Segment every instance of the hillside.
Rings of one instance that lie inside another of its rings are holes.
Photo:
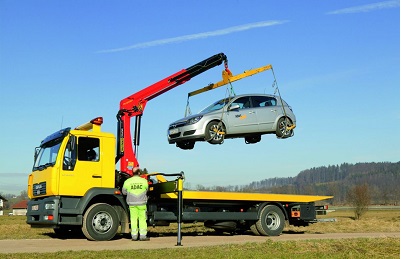
[[[370,190],[371,204],[399,204],[400,198],[400,162],[395,163],[387,162],[375,163],[371,163],[362,163],[352,164],[344,163],[340,165],[332,165],[313,168],[301,171],[296,177],[271,178],[253,182],[247,185],[222,187],[220,186],[211,188],[218,191],[234,191],[251,192],[274,193],[302,194],[309,195],[333,195],[334,197],[331,202],[334,204],[346,204],[346,199],[349,189],[357,185],[367,184]]]

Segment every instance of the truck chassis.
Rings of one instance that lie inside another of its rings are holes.
[[[206,227],[211,228],[218,232],[228,232],[232,234],[241,234],[250,229],[254,235],[270,236],[277,236],[282,233],[286,220],[290,225],[299,226],[305,226],[317,222],[316,215],[325,213],[325,209],[321,206],[315,206],[315,201],[332,198],[328,196],[290,195],[249,193],[190,191],[180,190],[180,176],[177,180],[160,182],[151,185],[148,203],[148,226],[166,226],[173,222],[184,223],[203,222]],[[27,217],[27,223],[34,227],[53,227],[56,234],[65,235],[72,233],[82,233],[90,240],[103,241],[112,239],[118,233],[130,233],[129,222],[129,209],[125,202],[125,198],[121,193],[119,188],[93,188],[83,197],[74,197],[56,196],[34,199],[29,202]]]

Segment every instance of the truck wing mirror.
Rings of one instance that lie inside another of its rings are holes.
[[[38,156],[40,149],[40,147],[36,147],[35,149],[34,156],[34,160],[36,163],[36,160]]]
[[[76,139],[75,136],[71,135],[67,144],[67,149],[71,151],[73,151],[75,148],[75,143]]]

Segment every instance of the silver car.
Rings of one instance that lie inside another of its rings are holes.
[[[261,139],[261,135],[266,134],[275,134],[279,138],[287,138],[293,136],[293,130],[296,124],[296,118],[290,106],[283,100],[279,96],[263,94],[246,94],[222,99],[210,105],[197,114],[185,117],[170,124],[168,130],[168,142],[182,149],[193,149],[196,141],[206,141],[212,144],[222,144],[224,139],[235,138],[244,138],[247,144],[258,143]]]

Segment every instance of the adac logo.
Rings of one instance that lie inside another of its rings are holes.
[[[245,115],[238,114],[240,115],[236,115],[235,117],[240,119],[241,120],[246,119],[247,116]]]

